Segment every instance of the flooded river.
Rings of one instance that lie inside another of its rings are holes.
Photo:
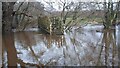
[[[88,26],[90,25],[86,26],[86,27],[78,29],[73,29],[72,31],[68,31],[63,34],[65,35],[44,35],[34,31],[15,32],[11,34],[5,35],[3,35],[3,48],[2,52],[3,56],[2,61],[3,67],[8,66],[27,66],[25,67],[33,66],[37,67],[42,66],[118,66],[118,48],[120,34],[120,28],[116,27],[116,30],[112,30],[102,29],[102,26]]]

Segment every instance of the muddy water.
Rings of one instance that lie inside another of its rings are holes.
[[[0,67],[2,67],[2,34],[0,30]]]
[[[65,35],[47,35],[39,34],[36,32],[27,31],[25,32],[17,32],[3,36],[3,61],[2,59],[3,66],[97,66],[117,66],[118,64],[118,45],[116,45],[120,43],[117,43],[119,39],[120,29],[119,31],[117,26],[116,30],[110,30],[102,29],[102,27],[100,26],[90,26],[79,29],[73,29],[72,31],[68,31],[63,34]]]

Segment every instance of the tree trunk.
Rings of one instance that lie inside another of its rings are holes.
[[[113,8],[114,6],[113,7],[114,3],[110,1],[110,2],[107,3],[105,0],[104,5],[104,12],[105,10],[104,19],[104,24],[103,22],[104,28],[112,28],[110,27],[115,28],[117,19],[118,17],[119,8],[119,4],[120,2],[116,3],[116,5],[115,9]]]
[[[117,38],[118,36],[117,40],[118,52],[118,59],[119,57],[118,65],[120,68],[120,41],[119,43],[120,37],[120,25],[118,25],[118,31]]]
[[[12,31],[12,25],[14,10],[13,12],[15,2],[2,2],[2,9],[3,13],[2,20],[2,29],[3,33],[10,32]]]

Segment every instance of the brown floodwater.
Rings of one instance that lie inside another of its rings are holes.
[[[115,30],[110,30],[104,29],[100,26],[88,26],[90,25],[86,26],[86,27],[78,29],[74,29],[71,31],[64,32],[64,35],[45,35],[34,31],[30,31],[16,32],[5,35],[3,35],[2,42],[3,47],[2,52],[2,63],[3,67],[10,66],[23,66],[27,67],[31,66],[35,67],[44,66],[118,66],[118,60],[119,62],[118,55],[118,47],[119,41],[118,43],[120,32],[119,28],[117,26]]]

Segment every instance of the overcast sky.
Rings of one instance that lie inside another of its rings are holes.
[[[61,0],[62,1],[68,1],[81,2],[103,2],[106,0]],[[53,1],[54,2],[61,1],[59,0],[36,0],[39,1],[46,1],[50,2],[48,1],[52,2]],[[112,0],[112,1],[116,2],[120,1],[120,0]],[[107,1],[107,2],[111,0],[107,0],[106,1]]]
[[[60,9],[58,5],[59,5],[60,0],[37,0],[38,1],[42,2],[46,8],[47,7],[50,6],[45,2],[55,2],[52,4],[55,9],[58,10],[62,10],[62,8]],[[61,1],[65,2],[69,2],[73,1],[74,2],[104,2],[105,0],[61,0]],[[112,0],[112,1],[116,2],[120,1],[120,0]],[[107,1],[106,2],[110,1],[110,0],[106,0]]]

